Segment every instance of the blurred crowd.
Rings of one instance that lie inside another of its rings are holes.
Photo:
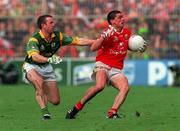
[[[166,59],[173,59],[180,58],[180,16],[180,0],[0,0],[0,58],[4,55],[8,55],[14,57],[24,57],[24,45],[28,42],[28,38],[37,30],[36,19],[39,15],[44,14],[50,14],[54,16],[57,20],[57,29],[69,35],[76,35],[81,37],[94,38],[99,37],[99,33],[106,27],[107,27],[106,16],[108,12],[114,9],[122,10],[125,14],[127,25],[133,32],[133,34],[138,34],[143,36],[147,40],[148,44],[148,48],[146,52],[142,55],[137,53],[129,53],[128,58],[159,59],[159,58]],[[60,56],[69,57],[90,57],[94,56],[94,53],[90,52],[88,47],[76,47],[70,46],[68,47],[64,47],[58,52]]]

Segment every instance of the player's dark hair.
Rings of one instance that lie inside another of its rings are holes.
[[[47,16],[48,17],[53,17],[50,15],[42,15],[38,17],[37,21],[37,25],[40,30],[42,27],[42,23],[43,25],[46,21]]]
[[[109,12],[107,16],[107,20],[110,25],[113,23],[109,22],[114,19],[116,16],[116,14],[122,13],[123,12],[116,10],[112,10],[114,11]]]

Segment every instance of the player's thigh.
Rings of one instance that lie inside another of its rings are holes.
[[[119,90],[128,90],[129,89],[128,80],[126,76],[122,73],[120,73],[116,75],[111,79],[111,82],[112,86],[118,89]]]
[[[48,99],[53,100],[53,99],[58,100],[60,99],[60,95],[58,86],[56,81],[45,81],[44,86],[44,91],[45,91],[48,98]]]
[[[37,72],[36,70],[32,69],[28,71],[26,75],[26,76],[28,80],[29,81],[34,85],[36,86],[38,84],[40,86],[42,86],[43,82],[42,76],[38,73]]]
[[[96,86],[100,87],[104,87],[107,81],[107,74],[105,70],[100,70],[96,72]]]

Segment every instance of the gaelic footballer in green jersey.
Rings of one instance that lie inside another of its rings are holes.
[[[52,37],[52,41],[50,42],[47,41],[43,35],[41,31],[40,31],[36,33],[30,38],[30,39],[26,46],[27,55],[25,61],[32,64],[38,64],[38,63],[33,61],[31,56],[35,53],[37,53],[41,55],[46,57],[50,57],[54,54],[55,54],[58,49],[62,46],[69,45],[77,45],[79,41],[79,38],[77,37],[70,37],[58,31],[54,31],[51,36]]]
[[[55,31],[55,22],[54,18],[50,15],[43,15],[38,17],[37,24],[39,28],[39,32],[37,32],[31,37],[26,45],[26,53],[27,53],[23,67],[24,80],[26,80],[33,85],[33,86],[35,90],[35,97],[38,104],[40,108],[42,113],[42,117],[44,120],[51,119],[51,115],[47,107],[48,103],[50,103],[54,105],[58,105],[60,102],[60,94],[57,81],[56,82],[56,77],[52,64],[56,64],[60,63],[61,59],[60,57],[55,55],[55,54],[61,46],[72,45],[80,45],[78,46],[91,45],[94,41],[94,40],[82,38],[68,36],[59,31]]]

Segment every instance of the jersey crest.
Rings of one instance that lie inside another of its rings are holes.
[[[128,36],[130,35],[126,33],[124,36],[124,39],[128,40],[130,36]]]
[[[45,49],[44,45],[41,45],[40,48],[41,51],[45,50]]]

